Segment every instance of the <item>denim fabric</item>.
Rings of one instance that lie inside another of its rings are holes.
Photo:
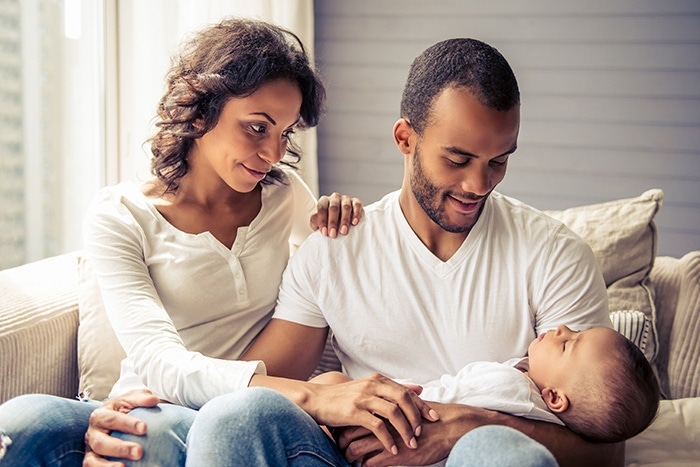
[[[522,433],[512,428],[503,426],[490,425],[477,428],[467,433],[455,444],[446,463],[446,467],[549,467],[557,467],[558,465],[553,455],[541,444],[533,440]]]
[[[172,404],[161,404],[152,408],[137,408],[131,411],[130,415],[145,421],[147,425],[147,433],[143,436],[137,436],[115,431],[111,434],[118,438],[140,444],[143,448],[143,456],[138,462],[109,458],[123,462],[126,466],[151,467],[173,467],[184,466],[187,453],[186,443],[189,430],[198,412],[192,409]]]
[[[0,462],[1,466],[22,466],[26,467],[49,466],[53,467],[82,466],[84,454],[84,438],[92,411],[99,406],[100,402],[83,400],[74,400],[48,395],[30,394],[10,399],[0,406],[0,426],[13,442],[7,448],[4,458]]]
[[[262,388],[249,388],[234,393],[218,397],[204,405],[200,410],[190,430],[188,441],[187,467],[219,466],[290,466],[294,467],[315,466],[349,466],[336,448],[334,443],[310,416],[289,400],[273,390]]]
[[[218,397],[203,406],[199,412],[175,405],[161,404],[154,408],[136,408],[131,414],[146,421],[148,428],[147,436],[135,436],[114,432],[115,436],[140,443],[144,449],[143,460],[126,465],[175,467],[185,465],[193,467],[240,466],[288,466],[295,467],[318,466],[349,466],[338,451],[333,441],[322,431],[311,417],[286,398],[273,390],[262,388],[250,388]],[[0,427],[12,441],[0,465],[33,467],[44,466],[81,466],[84,454],[84,437],[92,412],[101,402],[86,400],[73,400],[47,395],[23,395],[10,400],[0,406]],[[543,446],[514,429],[501,426],[486,426],[473,430],[461,438],[454,447],[447,461],[447,467],[492,466],[556,467],[557,463],[551,453]]]

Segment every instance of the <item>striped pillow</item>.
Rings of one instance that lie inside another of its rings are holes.
[[[630,340],[644,352],[651,332],[651,323],[647,316],[642,312],[637,310],[622,310],[611,312],[610,315],[613,329],[622,334]]]

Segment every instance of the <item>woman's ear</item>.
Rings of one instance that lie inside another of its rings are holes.
[[[395,143],[401,152],[406,155],[412,154],[416,135],[409,121],[404,118],[400,118],[394,125],[393,132]]]
[[[201,131],[203,131],[205,127],[205,122],[203,118],[201,117],[194,120],[194,122],[192,124],[196,130]]]
[[[559,413],[563,412],[567,410],[569,406],[569,400],[567,396],[562,392],[552,388],[544,388],[541,393],[544,400],[546,404],[553,413]]]

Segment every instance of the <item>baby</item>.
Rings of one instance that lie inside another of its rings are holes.
[[[566,326],[560,326],[541,335],[530,344],[527,357],[513,359],[503,363],[477,362],[467,365],[455,376],[448,375],[422,385],[421,398],[442,403],[460,403],[565,425],[584,438],[600,442],[618,442],[631,438],[649,426],[657,412],[660,396],[660,390],[651,366],[639,348],[621,334],[609,328],[598,327],[579,332],[572,331]],[[346,381],[348,377],[339,373],[327,373],[310,380],[322,384]],[[407,384],[414,384],[407,381],[398,381]]]

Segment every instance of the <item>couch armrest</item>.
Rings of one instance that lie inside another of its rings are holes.
[[[669,395],[672,399],[695,397],[700,396],[700,251],[695,251],[687,254],[680,259],[682,270],[676,308],[673,325],[670,333],[668,367]]]
[[[0,373],[2,377],[0,388],[0,403],[12,397],[27,393],[45,393],[74,398],[78,392],[77,343],[78,311],[77,288],[77,254],[71,253],[0,271],[0,357]]]
[[[678,303],[678,298],[683,269],[679,258],[665,256],[661,256],[656,258],[649,276],[654,292],[654,301],[656,312],[656,325],[658,340],[658,348],[655,362],[663,394],[668,396],[669,392],[668,375],[668,364],[671,332]]]

